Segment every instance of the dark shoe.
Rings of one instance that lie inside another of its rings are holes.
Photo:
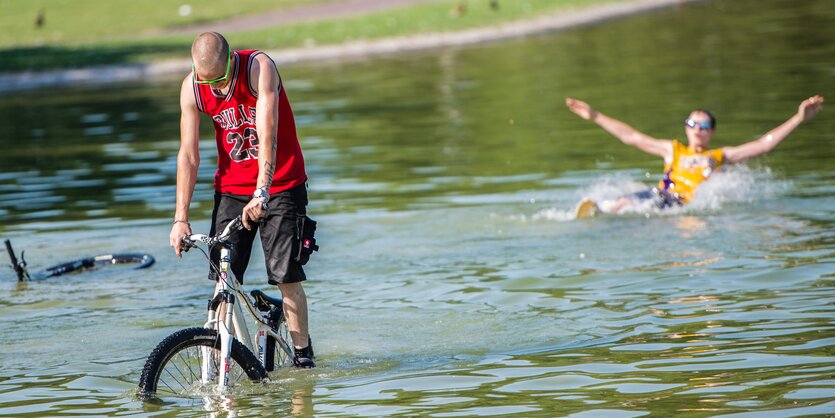
[[[309,356],[311,359],[315,359],[315,354],[313,350],[312,339],[309,335],[308,338],[309,342],[308,346],[309,352]]]
[[[296,356],[294,359],[294,367],[303,369],[316,368],[315,363],[311,358],[305,357]]]
[[[294,357],[294,367],[299,368],[315,368],[314,358],[314,354],[312,346],[312,341],[309,336],[309,343],[307,347],[302,349],[296,349]]]

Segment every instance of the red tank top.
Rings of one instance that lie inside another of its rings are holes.
[[[211,116],[215,130],[218,155],[218,169],[215,175],[214,187],[217,192],[244,195],[253,194],[259,170],[258,163],[258,137],[255,123],[257,91],[253,90],[249,79],[250,69],[255,57],[263,52],[255,50],[239,50],[232,53],[231,82],[228,94],[224,95],[213,90],[210,85],[193,83],[197,106],[199,110]],[[307,180],[302,152],[297,136],[293,114],[279,75],[279,93],[276,162],[276,167],[269,193],[275,193],[286,190],[302,184]]]

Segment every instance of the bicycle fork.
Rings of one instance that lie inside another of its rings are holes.
[[[233,321],[233,312],[235,308],[235,296],[229,290],[228,286],[229,256],[230,252],[228,248],[222,246],[220,254],[220,273],[217,290],[215,296],[209,303],[207,327],[215,326],[220,342],[220,351],[216,354],[211,348],[203,348],[201,372],[201,383],[208,386],[217,376],[217,386],[220,391],[228,385],[231,366],[231,357],[233,337],[231,332]],[[225,306],[223,322],[218,319],[218,306]]]
[[[218,324],[218,332],[220,339],[220,367],[218,381],[218,389],[222,389],[228,385],[231,362],[231,347],[233,339],[230,330],[232,320],[234,301],[234,295],[225,291],[223,296],[226,301],[226,307],[225,320]]]

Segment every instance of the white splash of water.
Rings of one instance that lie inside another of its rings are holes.
[[[623,173],[617,173],[608,175],[576,191],[576,203],[585,198],[593,199],[602,209],[606,210],[617,201],[619,197],[646,190],[648,186],[642,183],[633,180],[627,175]],[[575,208],[554,207],[541,210],[530,217],[534,220],[543,220],[563,222],[567,221],[571,221],[575,219]],[[643,209],[643,204],[639,207],[629,209],[630,213]]]
[[[759,167],[755,168],[740,164],[725,167],[716,173],[707,181],[700,186],[693,201],[688,205],[688,211],[721,210],[723,206],[728,204],[753,203],[759,200],[768,199],[785,193],[791,186],[791,182],[787,180],[776,179],[770,169],[766,167]]]
[[[574,209],[568,209],[568,210],[557,208],[547,208],[534,213],[531,217],[532,220],[545,220],[563,222],[571,221],[575,218]]]
[[[694,212],[719,211],[727,204],[752,203],[760,199],[767,199],[784,193],[792,186],[790,181],[775,179],[771,170],[766,167],[751,168],[745,165],[729,165],[716,173],[707,181],[700,186],[693,201],[685,207],[658,209],[652,200],[646,200],[628,205],[616,213],[620,215],[668,216]],[[637,182],[624,173],[616,173],[604,177],[577,191],[577,202],[584,198],[589,198],[597,202],[599,207],[605,211],[613,207],[620,197],[643,191],[656,185]],[[531,216],[531,220],[545,220],[562,222],[575,220],[575,208],[555,207],[541,210]]]

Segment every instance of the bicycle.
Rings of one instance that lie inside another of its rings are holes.
[[[249,295],[245,294],[236,280],[229,280],[231,245],[228,240],[234,233],[242,229],[242,222],[239,216],[221,232],[213,237],[201,234],[193,234],[183,238],[184,249],[197,248],[202,251],[217,274],[218,279],[213,297],[208,304],[208,319],[203,327],[192,327],[177,331],[165,338],[150,354],[144,366],[139,383],[139,396],[143,398],[158,397],[160,392],[176,395],[195,395],[203,387],[214,386],[220,391],[248,380],[255,382],[267,380],[267,373],[279,367],[293,366],[294,351],[283,311],[282,299],[269,297],[260,290],[252,290]],[[213,263],[206,252],[196,244],[203,243],[210,249],[216,246],[220,247],[219,266]],[[243,311],[238,301],[242,301],[247,313],[257,326],[256,332],[251,340]]]
[[[5,239],[4,243],[11,263],[11,267],[14,271],[19,281],[32,280],[39,280],[84,270],[91,270],[119,264],[136,264],[135,269],[142,269],[147,268],[154,264],[155,260],[151,255],[140,253],[126,253],[104,254],[91,257],[87,257],[55,265],[30,274],[27,268],[28,263],[25,259],[25,251],[21,251],[21,256],[19,261],[9,240]]]

